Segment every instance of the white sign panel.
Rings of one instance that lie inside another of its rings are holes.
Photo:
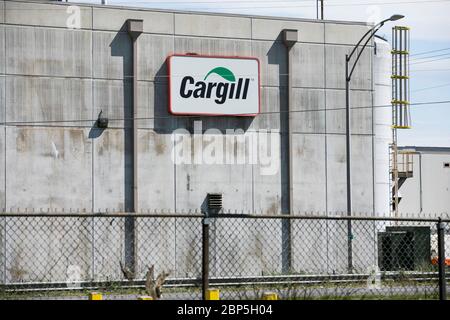
[[[190,55],[173,55],[168,58],[169,88],[169,111],[175,115],[196,115],[253,116],[259,113],[260,107],[259,62],[258,58],[234,57],[225,57]]]

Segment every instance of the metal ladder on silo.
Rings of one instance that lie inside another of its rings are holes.
[[[390,202],[391,213],[394,217],[398,217],[398,206],[400,201],[399,190],[404,181],[412,174],[399,171],[399,155],[397,141],[397,129],[407,129],[411,128],[411,120],[409,108],[410,103],[409,66],[410,36],[408,27],[400,26],[396,26],[392,28],[392,85],[392,142],[390,153],[390,174],[391,178],[390,193]]]

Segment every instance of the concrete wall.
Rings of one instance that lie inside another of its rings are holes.
[[[132,196],[130,157],[126,156],[131,144],[126,118],[130,117],[131,95],[131,47],[129,38],[122,26],[128,18],[144,19],[144,33],[139,37],[138,94],[138,117],[147,119],[139,120],[139,209],[144,210],[186,211],[199,209],[208,192],[223,192],[225,211],[252,212],[263,214],[279,214],[286,205],[285,144],[286,134],[283,130],[284,113],[262,114],[254,118],[200,118],[204,129],[215,128],[222,132],[228,129],[242,129],[245,139],[262,130],[274,130],[281,155],[281,167],[275,175],[262,175],[260,164],[227,165],[175,165],[170,158],[175,144],[170,134],[177,129],[191,130],[194,120],[170,116],[167,111],[167,82],[165,60],[170,53],[187,53],[256,56],[261,62],[261,113],[284,111],[286,107],[287,71],[286,50],[279,37],[283,28],[299,29],[299,42],[294,46],[293,77],[294,97],[293,154],[294,212],[335,213],[345,210],[345,105],[344,56],[368,29],[364,24],[306,20],[180,13],[80,5],[79,30],[66,27],[73,14],[64,3],[39,3],[4,0],[0,2],[0,117],[6,121],[0,131],[0,207],[10,210],[49,208],[56,210],[84,209],[88,212],[122,211],[128,209]],[[353,136],[352,155],[354,211],[371,214],[373,210],[373,112],[371,108],[373,87],[372,66],[373,47],[369,45],[356,69],[351,86],[352,124]],[[93,127],[99,111],[111,119],[109,128],[103,131]],[[231,140],[232,147],[247,153],[249,148]],[[177,252],[182,259],[186,259],[188,244]],[[187,234],[185,240],[189,244],[196,235]],[[268,263],[251,260],[253,264],[262,266]],[[175,255],[168,265],[178,265]],[[190,274],[187,266],[178,274]],[[196,137],[187,134],[187,141],[195,141]],[[121,242],[122,238],[114,237],[107,240]],[[103,269],[113,268],[117,274],[117,267],[104,265]],[[328,245],[317,241],[310,244]],[[309,267],[298,265],[299,270]]]

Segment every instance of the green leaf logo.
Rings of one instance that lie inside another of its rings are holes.
[[[234,75],[233,72],[228,69],[224,67],[217,67],[208,72],[204,79],[205,80],[207,79],[210,74],[214,73],[231,82],[235,82],[236,80]]]

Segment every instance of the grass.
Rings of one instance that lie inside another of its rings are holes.
[[[376,292],[361,293],[360,291],[366,289],[366,283],[362,281],[353,283],[329,283],[329,282],[305,285],[306,284],[290,284],[252,285],[213,287],[220,289],[221,297],[232,297],[246,300],[250,300],[256,297],[261,297],[265,291],[271,291],[276,292],[281,299],[292,300],[411,300],[438,299],[437,289],[434,291],[435,282],[416,282],[403,279],[396,281],[383,281],[382,283],[384,294],[380,294]],[[66,290],[30,291],[0,291],[0,299],[28,299],[77,298],[88,297],[89,293],[94,291],[99,292],[106,296],[110,295],[114,296],[129,296],[130,299],[137,295],[146,295],[145,288],[126,288],[114,286],[106,286],[102,288],[92,289]],[[173,288],[170,287],[163,290],[163,294],[174,294],[175,298],[177,293],[185,295],[193,294],[198,298],[202,290],[198,287]],[[401,292],[401,290],[408,290],[409,292]],[[325,291],[322,295],[321,290]]]
[[[106,296],[111,295],[121,296],[147,295],[145,288],[127,288],[116,286],[105,286],[100,288],[90,289],[55,290],[40,290],[26,291],[0,290],[0,300],[5,299],[35,299],[58,298],[78,298],[85,297],[87,298],[90,292],[99,292]],[[202,290],[197,287],[175,288],[168,287],[170,288],[164,288],[163,294],[167,294],[180,292],[185,293],[194,293],[198,294]]]

